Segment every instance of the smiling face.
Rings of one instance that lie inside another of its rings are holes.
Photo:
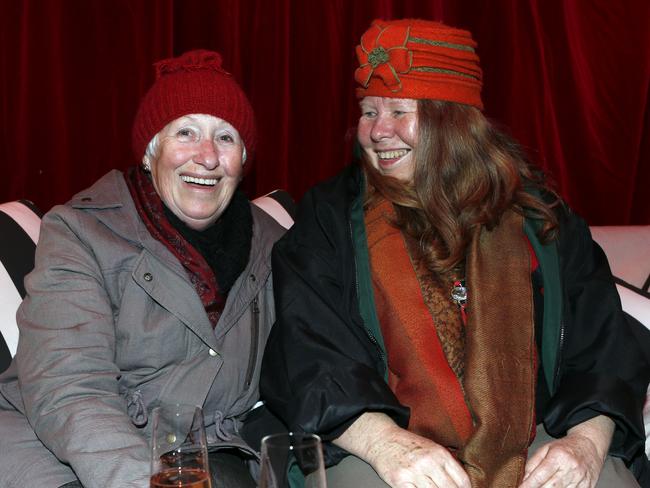
[[[151,161],[151,173],[154,187],[166,206],[189,227],[196,230],[203,230],[215,222],[228,206],[242,177],[243,171],[242,157],[244,146],[237,130],[225,120],[210,115],[200,114],[192,114],[173,120],[159,132],[158,157]]]
[[[369,96],[362,99],[360,103],[361,115],[358,124],[357,136],[360,144],[369,161],[381,174],[394,177],[407,182],[412,180],[415,168],[415,162],[413,158],[413,151],[417,145],[418,129],[417,100]]]

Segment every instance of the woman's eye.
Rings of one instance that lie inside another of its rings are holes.
[[[234,142],[234,138],[232,135],[225,133],[227,134],[221,134],[218,136],[218,140],[221,142],[232,143]]]
[[[394,110],[393,112],[394,116],[398,117],[404,114],[406,112],[399,110]]]
[[[374,117],[376,114],[376,112],[368,110],[369,111],[365,111],[362,113],[363,117],[370,118]]]
[[[177,131],[176,136],[181,140],[185,141],[194,140],[195,138],[195,132],[190,128],[182,128]]]

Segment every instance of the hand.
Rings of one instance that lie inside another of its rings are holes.
[[[374,468],[382,479],[393,488],[427,488],[432,487],[471,488],[469,477],[460,464],[446,448],[434,442],[395,426],[390,432],[385,432],[385,439],[377,443],[372,447],[368,461]]]
[[[335,443],[369,463],[383,480],[393,488],[471,488],[470,479],[460,464],[445,447],[399,427],[385,414],[377,413],[365,413],[354,422]]]
[[[613,435],[614,425],[609,418],[600,416],[589,420],[570,429],[565,437],[550,442],[541,447],[526,463],[524,480],[520,488],[552,487],[593,488],[597,482]]]

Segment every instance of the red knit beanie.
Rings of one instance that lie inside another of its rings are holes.
[[[253,110],[246,96],[231,74],[223,69],[221,56],[216,52],[204,50],[195,50],[187,52],[176,58],[165,59],[154,64],[156,71],[156,80],[142,100],[135,118],[132,133],[133,149],[138,160],[143,157],[147,145],[154,136],[171,121],[189,114],[207,114],[223,119],[237,129],[243,141],[250,158],[254,152],[256,144],[256,132]]]
[[[390,21],[376,20],[364,34],[356,51],[360,66],[355,72],[355,79],[360,85],[356,91],[358,99],[367,96],[443,100],[466,104],[482,109],[483,105],[481,99],[482,73],[475,50],[476,44],[468,31],[452,28],[438,22],[413,19],[403,19]]]

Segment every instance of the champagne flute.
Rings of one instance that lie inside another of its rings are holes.
[[[201,407],[193,405],[173,404],[164,404],[152,410],[151,469],[150,488],[211,488],[206,437]]]
[[[288,488],[290,480],[299,480],[304,477],[304,488],[327,488],[321,442],[320,438],[316,434],[285,433],[269,435],[263,438],[261,446],[261,463],[260,488]]]

